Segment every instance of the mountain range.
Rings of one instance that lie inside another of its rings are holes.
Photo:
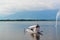
[[[21,11],[17,12],[14,14],[7,16],[1,19],[14,19],[12,20],[19,19],[39,19],[52,20],[56,20],[56,15],[58,11],[59,10],[45,10],[41,11]]]

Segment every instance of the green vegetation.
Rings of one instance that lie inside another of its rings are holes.
[[[57,21],[55,20],[50,20],[40,19],[42,20],[36,19],[19,19],[11,20],[13,19],[9,19],[5,20],[0,20],[1,21]]]

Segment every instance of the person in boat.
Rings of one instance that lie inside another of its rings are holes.
[[[27,28],[26,31],[30,33],[32,38],[35,40],[40,40],[40,35],[44,35],[40,32],[40,27],[37,23],[37,25],[34,25]]]

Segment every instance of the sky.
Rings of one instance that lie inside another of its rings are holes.
[[[33,18],[38,19],[36,18],[41,19],[50,19],[48,18],[53,19],[55,19],[58,11],[60,8],[60,0],[0,0],[0,19],[23,19],[21,18],[26,19],[35,19]],[[53,17],[50,17],[51,15]],[[26,16],[29,15],[31,16]],[[48,16],[49,14],[50,16]],[[43,15],[44,15],[44,16],[43,17]],[[37,18],[37,16],[38,16],[38,17]]]

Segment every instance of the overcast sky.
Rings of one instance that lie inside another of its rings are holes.
[[[55,10],[60,9],[60,0],[0,0],[0,17],[1,17],[5,16],[3,17],[8,16],[14,14],[19,11],[39,11],[43,10],[41,11],[46,10]]]

